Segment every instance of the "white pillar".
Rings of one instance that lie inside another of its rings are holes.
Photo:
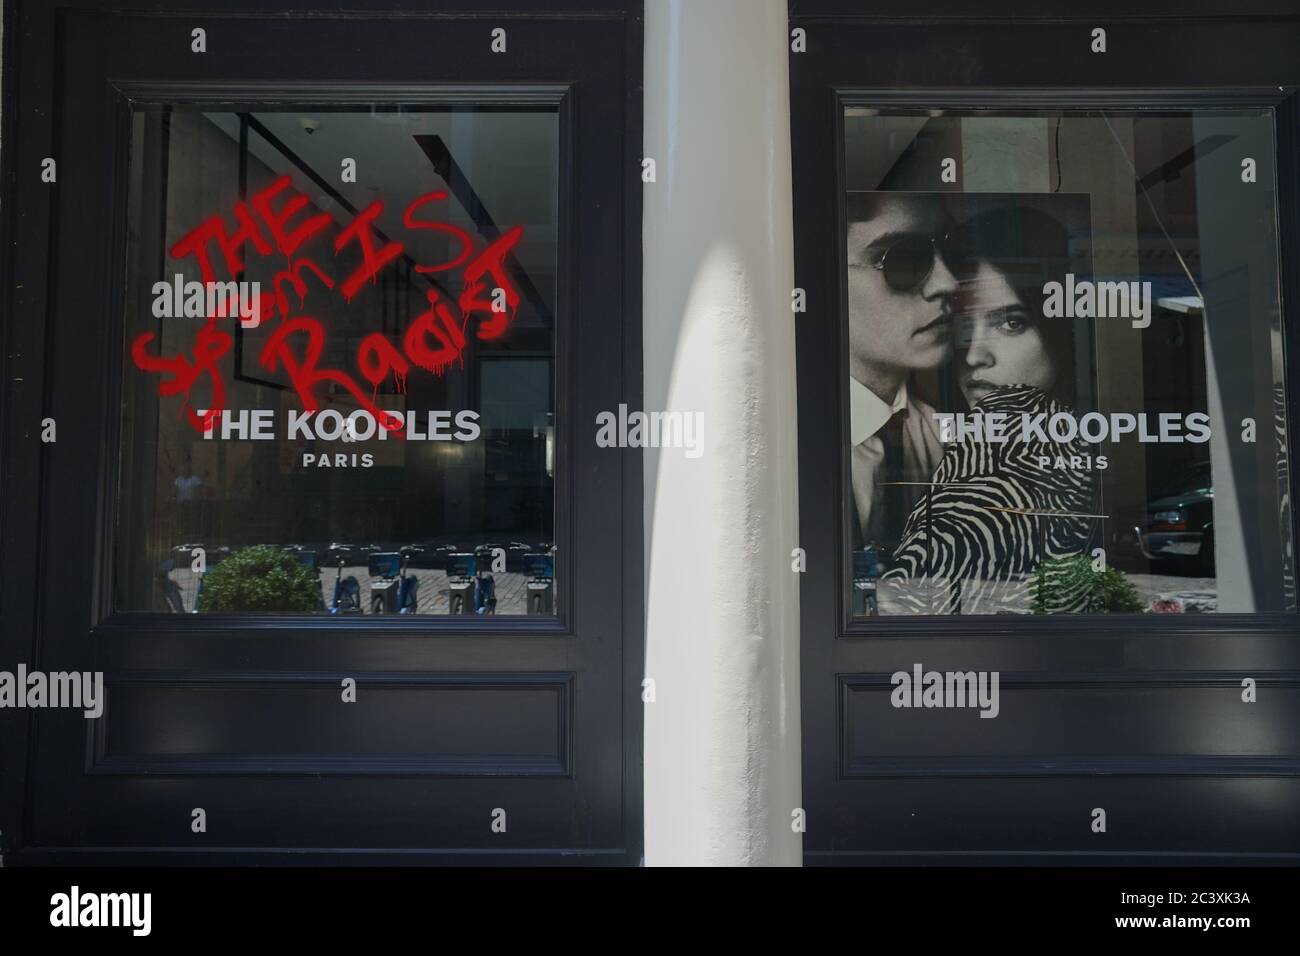
[[[801,805],[798,578],[790,563],[797,539],[796,427],[789,101],[787,0],[646,0],[645,16],[644,156],[655,159],[657,182],[645,184],[643,234],[644,408],[703,414],[701,455],[690,459],[680,448],[647,449],[645,456],[647,612],[645,676],[655,681],[655,702],[645,704],[645,836],[647,865],[800,865],[803,840],[792,828],[792,812]]]

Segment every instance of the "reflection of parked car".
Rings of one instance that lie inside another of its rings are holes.
[[[1197,574],[1208,577],[1215,575],[1213,516],[1213,492],[1210,463],[1205,462],[1188,467],[1180,478],[1147,504],[1145,528],[1136,530],[1143,553],[1149,560],[1191,565]]]
[[[493,554],[488,560],[490,565],[497,549],[504,551],[506,556],[505,570],[509,572],[522,573],[527,573],[529,569],[528,559],[530,555],[549,551],[549,545],[531,545],[518,541],[501,542],[497,541],[487,543],[477,546],[476,551],[488,550]]]
[[[300,560],[314,568],[318,567],[322,562],[322,558],[326,551],[321,545],[309,543],[294,543],[284,546],[286,550],[298,556]],[[307,557],[310,556],[310,562]]]
[[[200,543],[188,543],[175,546],[170,550],[178,567],[191,564],[196,549],[203,552],[205,565],[209,567],[214,566],[231,553],[231,549],[227,546],[212,548]]]
[[[325,563],[331,566],[336,566],[341,558],[349,566],[367,564],[370,555],[381,550],[379,546],[371,544],[351,544],[339,542],[332,542],[325,553]]]
[[[413,543],[405,546],[400,550],[408,555],[408,567],[444,570],[447,565],[447,558],[458,551],[457,545],[451,544],[426,541]]]

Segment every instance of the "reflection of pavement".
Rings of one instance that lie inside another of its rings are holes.
[[[1213,613],[1217,608],[1216,579],[1133,573],[1125,576],[1136,590],[1143,608],[1149,612],[1154,600],[1175,600],[1182,612]],[[909,581],[891,580],[881,583],[877,593],[880,616],[906,616],[915,603],[928,604],[925,580],[914,579]],[[998,585],[987,586],[989,591],[980,605],[985,608],[998,608],[1000,613],[1029,614],[1033,587]],[[935,605],[942,604],[942,596],[936,596]],[[995,595],[995,599],[988,600],[989,595]],[[987,609],[982,613],[994,613]]]
[[[1129,582],[1134,585],[1144,605],[1149,608],[1153,600],[1176,599],[1185,612],[1215,612],[1217,608],[1217,587],[1215,578],[1198,578],[1134,573],[1127,575]]]
[[[419,579],[418,600],[418,614],[447,614],[449,606],[447,590],[448,578],[444,570],[412,569],[407,573]],[[494,574],[497,603],[496,614],[524,614],[526,609],[526,583],[529,579],[529,575],[513,572],[499,572]],[[186,610],[193,609],[199,576],[186,567],[172,571],[170,577],[181,589]],[[370,583],[382,579],[369,577],[367,565],[342,568],[342,577],[355,576],[361,591],[362,613],[370,614]],[[326,605],[331,604],[338,568],[323,570],[320,576]]]

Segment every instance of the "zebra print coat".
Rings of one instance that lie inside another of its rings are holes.
[[[1096,513],[1097,481],[1092,470],[1041,468],[1038,457],[1059,458],[1092,453],[1079,438],[1069,442],[1026,440],[1020,434],[1021,414],[1050,416],[1070,410],[1047,397],[1041,390],[1026,385],[995,388],[973,409],[977,412],[1006,414],[1005,443],[987,442],[966,435],[948,444],[927,494],[920,499],[909,516],[891,568],[882,577],[879,590],[882,614],[956,614],[1028,612],[1032,576],[1043,559],[1085,554],[1098,519],[1022,512],[1063,512],[1078,516]],[[1087,594],[1066,591],[1046,610],[1050,613],[1080,612],[1086,607]]]

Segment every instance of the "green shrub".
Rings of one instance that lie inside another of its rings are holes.
[[[233,553],[210,570],[204,578],[199,610],[206,613],[263,612],[311,612],[319,609],[321,594],[316,572],[302,564],[294,554],[273,546],[255,546]]]
[[[1099,572],[1094,569],[1092,559],[1084,554],[1071,557],[1051,559],[1041,562],[1036,570],[1032,588],[1031,612],[1037,614],[1054,614],[1074,610],[1078,613],[1125,613],[1142,612],[1144,608],[1136,590],[1122,571],[1109,567]],[[1084,598],[1084,607],[1076,608],[1076,600],[1081,593]]]

